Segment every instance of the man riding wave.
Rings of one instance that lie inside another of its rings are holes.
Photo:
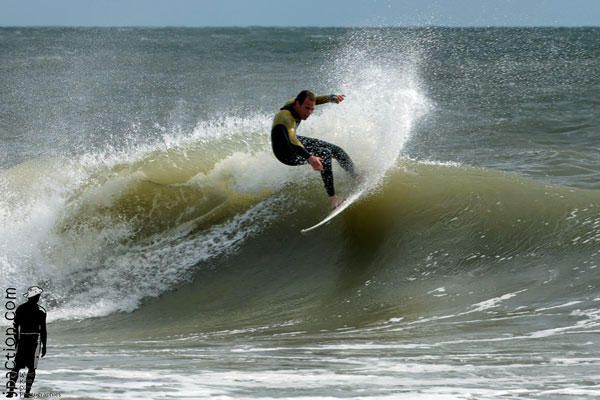
[[[307,119],[312,113],[317,105],[331,102],[338,103],[342,102],[346,96],[342,95],[316,96],[311,91],[303,90],[293,99],[287,102],[274,117],[271,133],[272,148],[277,159],[284,164],[294,166],[308,164],[316,171],[321,172],[321,176],[330,201],[331,208],[334,209],[345,200],[335,194],[334,182],[332,168],[332,159],[336,159],[342,168],[348,172],[354,179],[358,178],[352,160],[344,150],[337,146],[322,140],[297,135],[296,131],[301,121]]]

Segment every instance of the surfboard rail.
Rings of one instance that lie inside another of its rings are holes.
[[[342,204],[337,207],[332,211],[323,219],[314,225],[307,228],[302,229],[300,232],[303,234],[307,233],[331,222],[336,216],[341,214],[345,210],[358,200],[367,190],[363,188],[351,194]]]

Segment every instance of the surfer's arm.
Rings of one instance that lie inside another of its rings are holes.
[[[316,96],[316,99],[315,104],[318,105],[329,103],[335,103],[339,104],[341,102],[345,99],[345,95],[341,94],[343,95],[329,94],[331,95],[324,95]],[[295,101],[295,99],[290,99],[284,104],[287,106],[292,105]]]
[[[328,103],[339,103],[343,101],[345,97],[345,95],[340,95],[333,94],[329,95],[325,95],[317,96],[316,99],[316,105],[318,105]]]

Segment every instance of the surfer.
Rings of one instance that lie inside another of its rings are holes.
[[[31,286],[25,295],[29,300],[22,304],[16,309],[14,320],[14,333],[17,349],[14,362],[14,366],[9,373],[9,377],[7,397],[12,397],[16,395],[15,388],[19,372],[23,368],[27,368],[26,385],[25,397],[31,397],[31,390],[35,377],[39,351],[41,346],[41,357],[44,357],[46,353],[46,340],[47,336],[46,325],[46,313],[45,309],[37,304],[43,290],[36,286]]]
[[[344,95],[317,96],[309,90],[303,90],[295,98],[288,101],[275,116],[272,124],[271,137],[273,151],[277,159],[284,164],[294,166],[308,164],[316,171],[320,173],[333,210],[345,200],[335,194],[334,182],[332,170],[332,159],[336,159],[342,168],[351,174],[353,178],[357,178],[352,160],[344,150],[337,146],[322,140],[296,135],[296,131],[301,121],[307,119],[312,113],[316,105],[332,102],[339,103],[345,99]]]

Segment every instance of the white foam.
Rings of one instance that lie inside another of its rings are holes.
[[[528,291],[525,289],[512,293],[505,294],[501,296],[484,301],[477,303],[472,305],[472,309],[468,312],[479,312],[494,308],[498,306],[502,302],[509,299],[514,297],[523,292]]]
[[[552,310],[569,307],[575,305],[582,303],[582,301],[571,301],[566,303],[549,307],[545,307],[536,309],[535,312],[540,312],[545,311]]]
[[[559,327],[535,331],[529,334],[530,337],[539,338],[578,332],[592,332],[593,327],[594,328],[600,327],[600,309],[592,309],[582,310],[578,309],[571,312],[570,315],[576,317],[584,317],[574,323],[576,324]]]
[[[235,216],[229,221],[221,225],[215,226],[203,233],[185,241],[178,241],[163,233],[161,237],[149,244],[128,247],[122,252],[117,252],[108,256],[99,270],[91,271],[95,284],[83,291],[74,293],[66,299],[61,309],[51,313],[51,319],[66,318],[83,318],[108,314],[117,311],[133,311],[144,297],[156,296],[187,278],[187,272],[195,266],[215,257],[235,252],[244,241],[261,230],[275,217],[270,210],[276,199],[270,199],[255,206],[246,212]],[[67,284],[73,285],[71,277]],[[84,281],[88,275],[83,275]]]
[[[299,180],[299,170],[294,171],[290,168],[282,165],[273,157],[271,152],[262,151],[264,152],[252,153],[236,152],[220,161],[216,163],[213,169],[207,174],[199,174],[192,179],[190,183],[202,186],[208,186],[222,184],[228,182],[234,190],[243,193],[255,193],[263,191],[275,191],[280,189],[288,182],[295,178]],[[305,167],[304,172],[309,171]]]
[[[3,193],[0,203],[0,263],[0,280],[13,287],[25,288],[46,279],[55,273],[55,269],[46,259],[47,252],[52,245],[52,232],[64,206],[66,193],[80,182],[81,176],[77,170],[72,169],[70,163],[57,160],[34,160],[1,172],[0,183]]]

